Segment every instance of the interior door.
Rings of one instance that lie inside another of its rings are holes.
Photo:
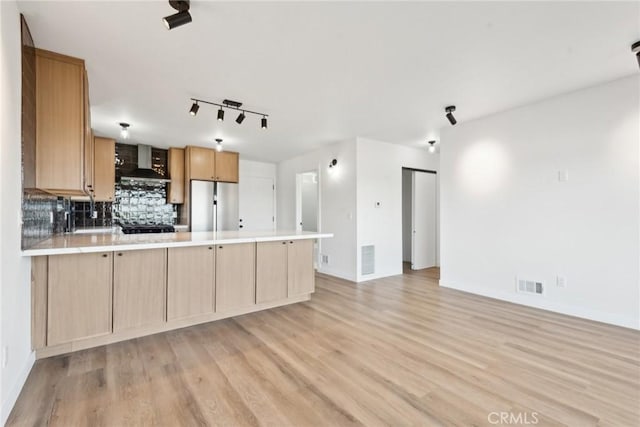
[[[239,184],[239,226],[241,230],[258,231],[266,231],[275,229],[274,214],[274,181],[272,177],[244,176]]]
[[[426,172],[412,171],[412,232],[411,269],[417,270],[436,266],[436,174]]]

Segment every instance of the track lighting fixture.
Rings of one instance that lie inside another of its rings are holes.
[[[190,114],[195,117],[199,109],[199,105],[198,105],[197,101],[193,103],[191,108],[190,110]]]
[[[190,0],[169,0],[169,4],[170,4],[172,8],[177,9],[178,13],[163,18],[163,21],[166,27],[170,30],[188,23],[192,22],[192,18],[189,12],[190,4]]]
[[[640,65],[640,41],[638,41],[633,44],[632,43],[631,49],[632,51],[636,56],[638,63],[639,67]]]
[[[194,98],[190,98],[193,103],[189,111],[191,115],[195,116],[198,111],[200,103],[212,105],[219,107],[217,114],[217,121],[224,121],[225,109],[237,110],[239,114],[235,120],[237,124],[242,124],[245,119],[247,114],[251,114],[261,116],[261,129],[268,129],[268,114],[255,111],[248,110],[241,108],[244,103],[241,102],[225,99],[220,103],[213,102]]]
[[[123,122],[119,123],[119,124],[121,128],[120,134],[122,139],[128,139],[129,135],[129,128],[130,124]]]
[[[432,141],[428,141],[429,146],[428,149],[429,153],[435,153],[435,145],[436,141],[434,140],[430,140]]]
[[[456,110],[456,107],[454,106],[449,106],[445,108],[446,113],[446,117],[450,123],[451,125],[455,125],[457,122],[457,121],[453,115],[452,113]]]
[[[223,147],[222,146],[222,142],[223,140],[219,138],[217,138],[216,140],[215,138],[216,144],[216,150],[219,152],[221,152]]]

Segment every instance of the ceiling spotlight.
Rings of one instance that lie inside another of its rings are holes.
[[[163,21],[166,27],[170,30],[188,23],[192,22],[192,18],[189,12],[190,4],[190,0],[169,0],[169,4],[179,12],[177,13],[163,18]]]
[[[221,107],[218,111],[217,116],[217,120],[219,121],[223,121],[224,119],[224,111]]]
[[[261,128],[263,129],[267,129],[268,125],[267,127],[267,118],[263,116],[263,118],[261,120]]]
[[[198,113],[199,107],[198,103],[197,101],[193,103],[191,108],[189,112],[192,116],[194,116]]]
[[[241,112],[238,116],[235,121],[239,124],[240,124],[244,121],[245,117],[245,116],[244,112]]]
[[[216,140],[215,138],[216,144],[216,150],[219,152],[221,152],[223,147],[222,146],[222,142],[223,140],[219,138],[217,138]]]
[[[456,107],[454,106],[449,106],[445,108],[446,114],[447,112],[446,117],[450,123],[451,125],[455,125],[457,122],[457,121],[453,115],[452,113],[456,110]]]
[[[638,63],[639,67],[640,65],[640,41],[636,41],[631,47],[632,51],[636,56]]]
[[[429,146],[428,149],[429,153],[435,153],[435,145],[436,141],[434,140],[430,141],[428,141]]]
[[[119,123],[119,124],[121,128],[120,134],[122,139],[128,139],[129,135],[129,129],[130,124],[123,122]]]

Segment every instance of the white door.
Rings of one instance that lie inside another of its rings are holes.
[[[412,175],[412,232],[411,269],[417,270],[436,266],[436,174],[432,173],[413,171]]]
[[[239,226],[241,230],[260,231],[275,230],[274,204],[274,182],[273,178],[267,177],[243,176],[239,184]]]

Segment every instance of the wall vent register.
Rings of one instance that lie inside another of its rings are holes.
[[[544,295],[544,286],[542,282],[533,280],[516,278],[517,288],[518,293],[524,293],[536,295]]]

